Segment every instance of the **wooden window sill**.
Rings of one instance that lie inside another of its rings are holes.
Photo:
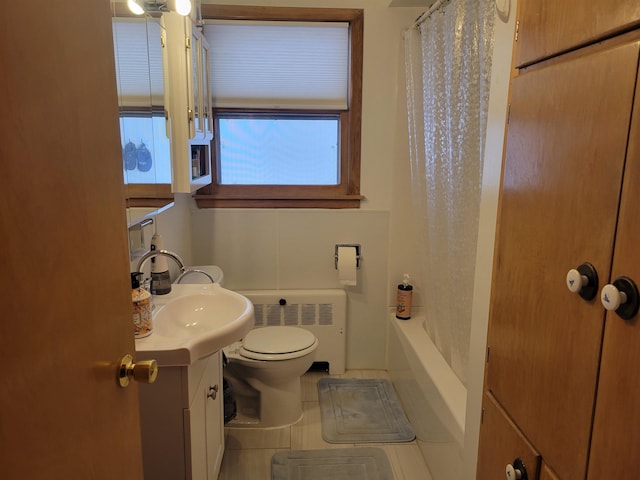
[[[199,194],[194,196],[198,208],[317,208],[336,209],[359,208],[360,202],[365,196],[360,195],[334,195],[330,196],[296,195],[265,195],[251,198],[228,195],[207,195]]]
[[[162,207],[174,201],[174,195],[171,191],[171,184],[129,184],[125,185],[126,203],[126,207]]]

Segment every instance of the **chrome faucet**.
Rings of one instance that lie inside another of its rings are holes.
[[[183,261],[179,255],[173,252],[166,250],[151,250],[141,257],[137,265],[136,270],[138,272],[140,272],[144,264],[151,258],[158,256],[164,256],[169,258],[173,260],[178,266],[180,270],[180,277],[187,272]]]
[[[148,252],[140,258],[136,268],[136,272],[140,272],[147,260],[157,256],[165,256],[173,260],[178,266],[180,270],[180,273],[176,280],[177,285],[187,275],[194,273],[198,273],[206,276],[213,284],[215,282],[212,276],[208,273],[199,269],[187,269],[184,264],[184,262],[178,254],[167,250],[153,250]]]
[[[188,275],[193,273],[197,273],[201,274],[205,276],[210,280],[212,284],[216,282],[215,281],[212,276],[208,273],[202,270],[198,269],[187,269],[181,273],[177,278],[175,282],[177,284],[181,283],[182,279]]]

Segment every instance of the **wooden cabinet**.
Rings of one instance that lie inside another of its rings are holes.
[[[190,124],[190,137],[197,142],[210,141],[213,135],[213,128],[212,101],[210,81],[210,48],[206,38],[199,28],[193,27],[191,34],[191,53],[192,67],[191,72],[192,76],[191,81],[191,91],[189,97],[190,101],[193,103],[192,107],[194,120]]]
[[[604,39],[640,24],[640,2],[627,0],[542,0],[532,1],[518,1],[518,46],[515,59],[517,66],[521,66]]]
[[[166,31],[166,63],[169,67],[168,92],[168,113],[171,135],[172,163],[172,192],[191,193],[211,183],[211,142],[213,135],[210,86],[208,79],[208,59],[209,49],[205,39],[191,18],[182,16],[174,12],[163,14],[162,21]]]
[[[614,313],[608,312],[606,319],[592,442],[588,478],[594,480],[605,478],[635,478],[636,474],[632,465],[640,453],[640,375],[636,372],[640,361],[640,318],[624,321]],[[632,122],[619,212],[613,265],[610,278],[615,279],[623,275],[640,282],[640,216],[637,211],[640,206],[640,81],[636,88],[636,96]]]
[[[166,89],[163,81],[167,78],[163,62],[163,49],[165,33],[157,20],[151,17],[133,17],[125,4],[114,5],[113,30],[114,48],[120,117],[120,129],[122,152],[121,158],[126,188],[127,207],[162,207],[173,201],[171,190],[172,169],[171,160],[170,132],[167,132],[164,110]]]
[[[189,425],[189,431],[184,435],[190,438],[191,458],[191,476],[186,478],[213,480],[217,479],[224,449],[223,398],[221,364],[217,353],[208,363],[202,378],[199,382],[191,406],[186,414],[185,425]],[[199,372],[194,372],[197,377]]]
[[[219,474],[224,448],[223,401],[221,354],[218,352],[189,366],[160,367],[158,378],[154,384],[140,386],[140,406],[143,459],[145,478],[155,480],[216,480]]]
[[[543,464],[541,468],[541,470],[539,480],[559,480],[558,476],[545,464]]]
[[[485,393],[483,400],[483,410],[482,414],[483,420],[481,428],[481,438],[485,444],[504,446],[499,449],[488,449],[479,460],[477,471],[477,478],[484,479],[498,479],[504,477],[507,464],[514,464],[517,458],[525,465],[528,478],[532,480],[538,478],[538,467],[540,463],[540,455],[519,430],[490,393]]]
[[[634,371],[640,360],[640,319],[624,320],[614,313],[606,313],[599,299],[602,286],[623,275],[640,282],[640,227],[637,209],[640,204],[640,98],[637,82],[640,47],[640,31],[632,31],[521,70],[513,79],[501,193],[489,330],[485,390],[490,393],[543,460],[542,478],[575,479],[636,478],[630,463],[640,449],[640,377]],[[488,436],[494,416],[485,417],[481,428],[478,479],[493,478],[479,468],[499,453],[504,465],[513,460],[512,442]],[[565,288],[566,273],[586,261],[594,265],[600,280],[595,298],[586,300]],[[522,11],[535,7],[543,2],[522,2]],[[619,10],[631,7],[632,2],[619,2]],[[554,26],[547,36],[553,38],[557,33]]]

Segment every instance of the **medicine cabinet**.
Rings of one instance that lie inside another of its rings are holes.
[[[168,115],[170,123],[173,166],[173,192],[182,192],[191,193],[211,183],[211,142],[213,137],[212,112],[211,108],[212,104],[209,80],[209,46],[199,28],[191,18],[182,16],[174,12],[163,13],[162,22],[167,34],[166,53],[165,59],[168,66],[170,93],[168,97]]]
[[[170,143],[165,113],[165,93],[167,89],[163,58],[163,38],[166,36],[160,23],[160,18],[150,16],[136,17],[130,13],[125,4],[112,2],[114,55],[120,117],[121,149],[122,155],[118,160],[122,164],[129,223],[131,223],[133,209],[141,207],[161,208],[172,202],[171,182],[172,176]]]
[[[172,202],[174,193],[191,193],[211,182],[211,142],[213,135],[211,112],[212,103],[209,82],[209,46],[192,19],[172,12],[146,14],[140,17],[132,15],[123,3],[113,2],[113,33],[120,115],[122,161],[128,207],[162,207]]]

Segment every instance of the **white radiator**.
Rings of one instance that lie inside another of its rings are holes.
[[[253,303],[255,311],[255,328],[281,325],[302,327],[317,336],[319,342],[315,357],[315,362],[328,362],[330,374],[342,374],[345,370],[346,338],[346,295],[343,289],[318,289],[316,290],[250,290],[238,292],[247,297]]]

